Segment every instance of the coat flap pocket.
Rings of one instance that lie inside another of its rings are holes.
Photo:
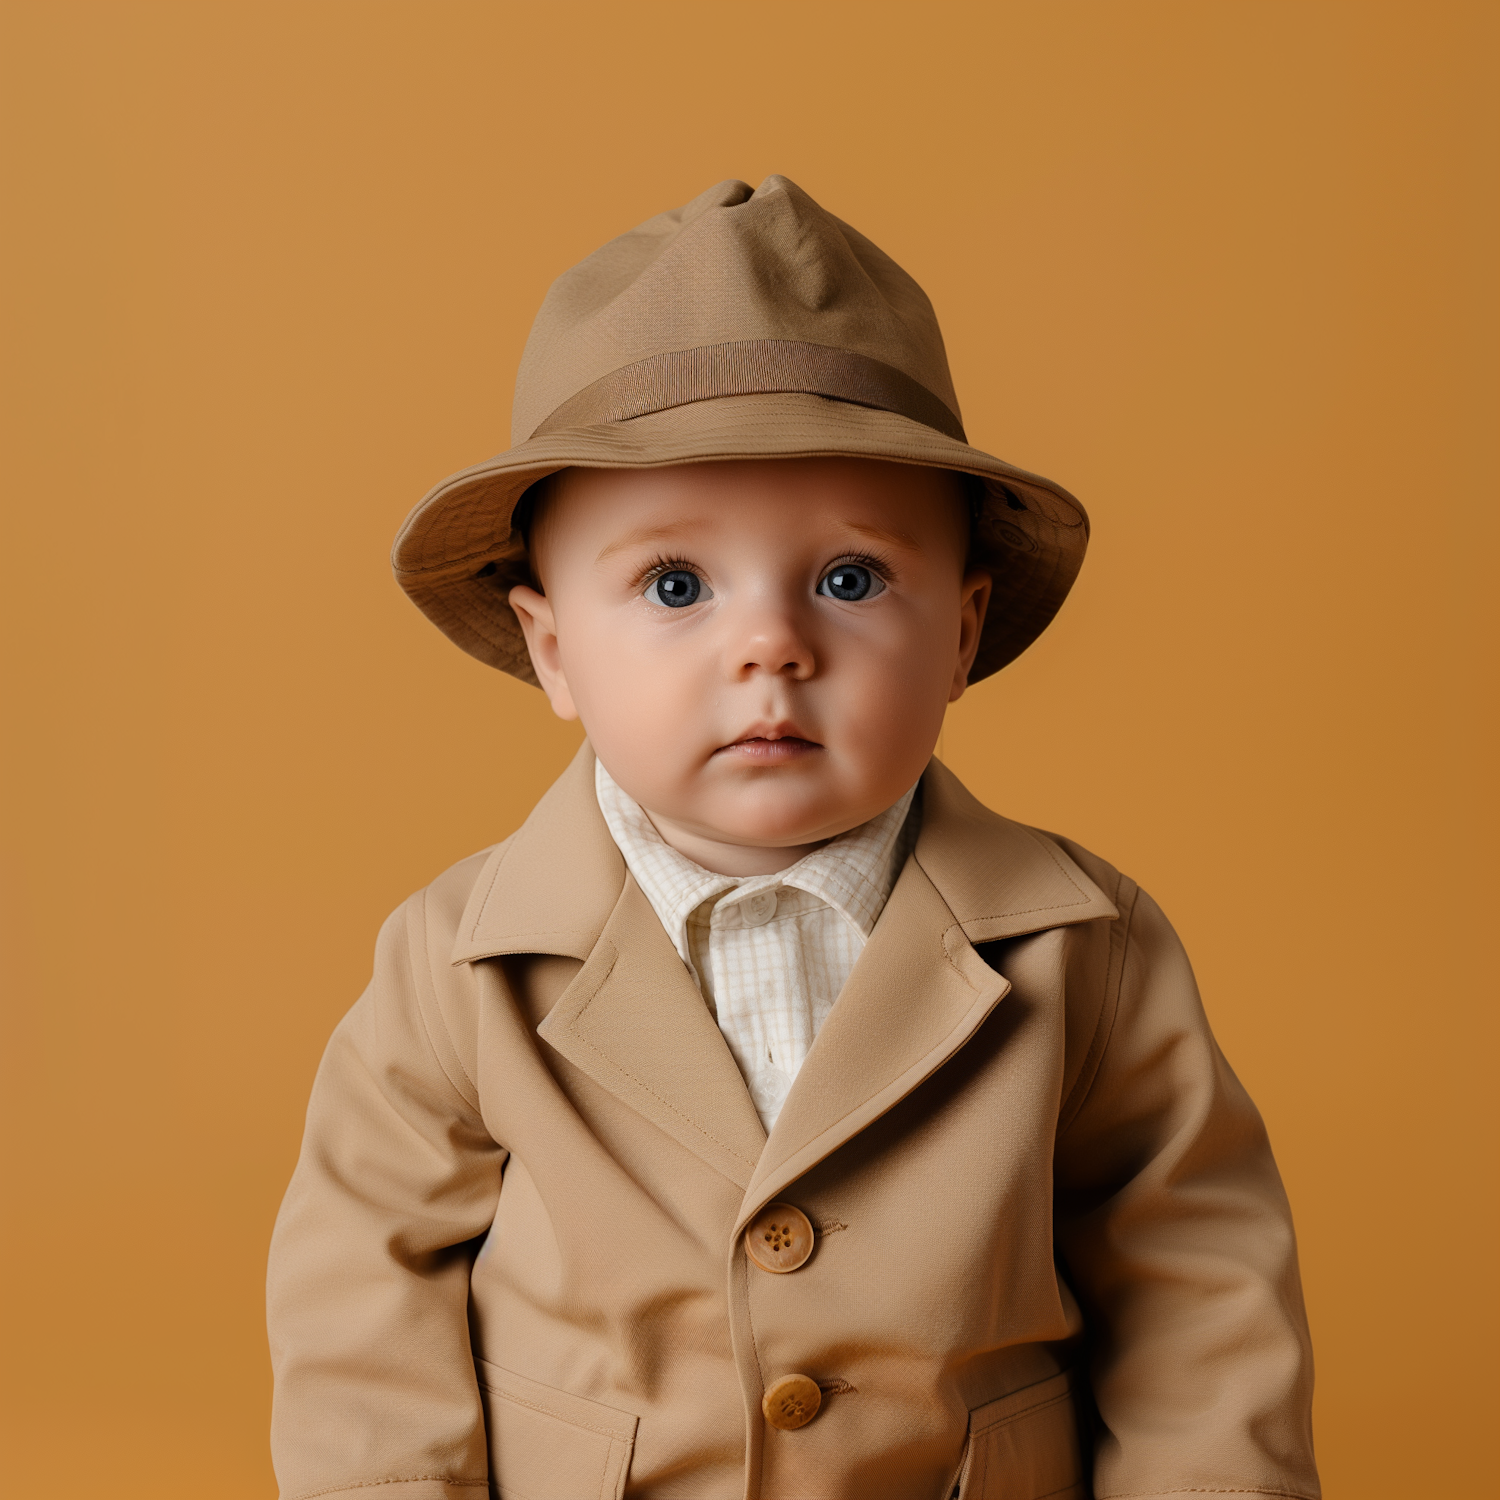
[[[976,1434],[1006,1423],[1046,1406],[1061,1402],[1071,1402],[1071,1375],[1066,1371],[976,1408],[970,1412],[970,1432]]]
[[[1070,1373],[1064,1372],[973,1409],[970,1414],[968,1453],[958,1494],[965,1500],[1071,1500],[1086,1493]]]
[[[637,1416],[552,1387],[479,1358],[474,1361],[486,1415],[491,1488],[503,1500],[618,1500],[623,1493],[638,1422]]]

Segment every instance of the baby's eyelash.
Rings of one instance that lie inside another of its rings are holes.
[[[678,556],[657,555],[642,565],[631,584],[632,590],[643,591],[657,579],[670,572],[683,571],[702,576],[700,567],[685,558]],[[896,570],[888,559],[864,552],[849,552],[838,556],[824,567],[823,573],[842,565],[858,565],[868,568],[888,583],[894,580]]]
[[[643,590],[658,578],[669,572],[683,571],[700,574],[699,567],[684,559],[658,555],[643,565],[632,583],[632,589]]]
[[[825,574],[832,569],[844,565],[858,565],[869,569],[888,583],[894,580],[895,570],[887,559],[875,556],[867,553],[851,552],[839,556],[824,568]]]

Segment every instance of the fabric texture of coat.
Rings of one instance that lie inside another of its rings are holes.
[[[273,1449],[283,1500],[484,1500],[1022,1500],[1211,1495],[1314,1497],[1310,1353],[1288,1208],[1258,1113],[1214,1044],[1182,946],[1149,896],[1084,849],[991,814],[935,760],[922,780],[922,833],[767,1139],[722,1034],[604,827],[587,746],[513,838],[456,866],[397,910],[381,932],[372,984],[335,1032],[315,1082],[301,1157],[272,1241],[269,1314],[276,1379]],[[772,1276],[747,1259],[743,1230],[772,1202],[795,1204],[814,1225],[816,1250],[799,1270]],[[823,1405],[799,1430],[772,1428],[761,1412],[766,1388],[792,1372],[819,1383]]]

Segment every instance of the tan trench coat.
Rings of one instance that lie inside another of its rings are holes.
[[[334,1033],[315,1083],[302,1155],[274,1234],[269,1311],[276,1377],[273,1447],[283,1496],[395,1500],[676,1500],[1036,1500],[1040,1497],[1317,1496],[1309,1426],[1311,1367],[1289,1212],[1259,1116],[1213,1042],[1184,952],[1157,906],[1126,878],[1083,850],[991,814],[936,761],[923,779],[923,831],[880,920],[767,1139],[719,1030],[598,814],[587,746],[516,836],[456,866],[396,912],[381,933],[372,985]],[[818,1231],[815,1254],[799,1271],[771,1276],[747,1261],[740,1234],[759,1209],[777,1200],[801,1207]],[[760,1406],[767,1385],[793,1371],[824,1386],[823,1409],[800,1431],[769,1428]]]

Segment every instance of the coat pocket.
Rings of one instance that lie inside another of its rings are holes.
[[[475,1364],[484,1408],[489,1450],[490,1492],[498,1500],[620,1500],[623,1494],[638,1423],[636,1416],[548,1386],[477,1358]]]
[[[1066,1372],[971,1410],[966,1454],[955,1494],[959,1500],[1088,1500],[1092,1489],[1085,1481],[1070,1375]]]

